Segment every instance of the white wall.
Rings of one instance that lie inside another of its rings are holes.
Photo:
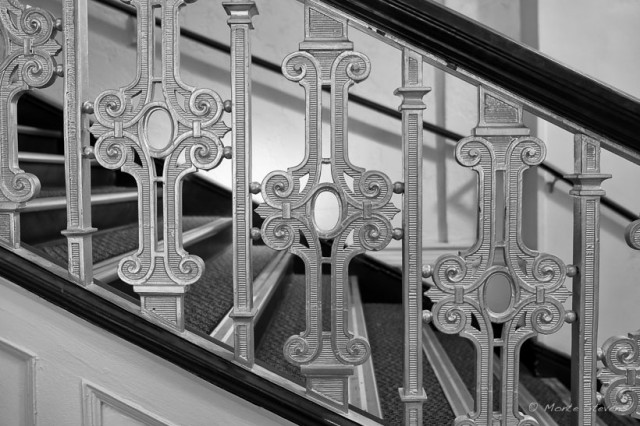
[[[616,0],[604,2],[597,0],[540,0],[537,19],[539,23],[539,47],[541,51],[570,66],[636,97],[640,97],[640,80],[636,71],[640,65],[640,40],[636,26],[640,18],[640,3],[632,0]],[[609,337],[627,333],[640,327],[640,313],[637,308],[640,301],[640,293],[637,289],[637,279],[640,268],[640,254],[629,248],[624,241],[624,228],[629,223],[605,207],[602,210],[600,303],[599,340],[600,346]],[[551,252],[570,262],[572,258],[571,238],[572,220],[572,202],[566,185],[559,183],[551,194],[546,190],[549,177],[540,180],[541,197],[539,209],[540,226],[539,241],[541,250]],[[603,150],[602,172],[612,174],[614,178],[602,184],[608,196],[633,211],[640,212],[640,198],[634,190],[640,180],[640,167]],[[569,173],[573,170],[573,140],[571,134],[540,120],[540,137],[548,143],[548,162]],[[541,342],[566,353],[570,351],[570,327],[564,327],[560,334],[540,338]]]
[[[291,423],[260,407],[254,405],[197,377],[154,355],[101,329],[79,319],[5,280],[0,278],[0,425],[13,426],[57,425],[72,426],[138,426],[142,425],[165,426],[291,425]]]

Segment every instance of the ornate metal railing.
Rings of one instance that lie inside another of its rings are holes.
[[[118,276],[141,296],[140,314],[182,335],[190,336],[184,325],[184,293],[198,281],[205,266],[200,258],[185,252],[182,242],[181,182],[188,174],[217,167],[225,158],[233,161],[234,361],[254,370],[254,321],[251,240],[261,238],[271,248],[296,254],[304,264],[306,280],[306,324],[300,334],[292,336],[284,343],[283,356],[303,372],[308,396],[349,416],[347,379],[370,355],[369,342],[349,330],[347,285],[350,261],[364,252],[383,249],[392,239],[403,240],[404,368],[400,396],[405,405],[405,424],[421,425],[426,398],[422,383],[422,323],[431,322],[443,333],[458,334],[472,342],[477,352],[475,410],[454,420],[456,424],[537,424],[537,420],[518,411],[519,353],[524,342],[538,335],[556,333],[566,321],[572,324],[574,424],[594,425],[597,404],[604,404],[618,414],[638,417],[638,333],[609,340],[601,351],[597,348],[600,200],[604,193],[599,184],[610,176],[600,173],[600,144],[635,161],[640,157],[623,133],[618,141],[588,130],[574,113],[566,119],[526,99],[526,95],[505,90],[487,79],[455,66],[418,44],[415,37],[387,36],[359,16],[349,16],[319,0],[304,2],[305,37],[298,50],[283,59],[282,75],[304,88],[306,128],[304,160],[284,171],[273,171],[260,183],[252,182],[251,83],[251,32],[257,8],[254,1],[234,0],[222,3],[229,17],[231,53],[231,99],[225,101],[212,89],[190,87],[180,79],[179,12],[188,0],[122,0],[137,9],[137,78],[125,87],[109,89],[92,101],[88,100],[87,0],[63,0],[63,20],[55,20],[48,12],[24,6],[17,0],[0,0],[0,17],[4,48],[1,70],[0,103],[1,132],[0,145],[0,243],[9,249],[20,250],[20,209],[39,192],[39,180],[18,168],[16,101],[25,91],[50,85],[57,76],[64,77],[65,154],[67,179],[69,278],[90,288],[93,280],[89,160],[93,155],[102,166],[132,174],[138,186],[139,250],[119,263]],[[422,266],[422,144],[424,97],[431,89],[423,86],[423,66],[427,62],[478,86],[480,120],[472,135],[457,142],[456,161],[478,173],[478,242],[461,255],[444,255],[433,265]],[[350,24],[381,39],[402,51],[402,79],[399,83],[404,181],[393,183],[384,172],[361,168],[352,162],[348,142],[348,107],[351,87],[368,78],[372,64],[347,36]],[[567,177],[574,184],[574,257],[570,265],[553,255],[528,249],[522,238],[522,173],[544,161],[547,147],[523,125],[524,108],[575,133],[575,172]],[[493,312],[485,297],[490,282],[499,277],[509,283],[510,300],[504,312]],[[340,215],[331,229],[323,229],[316,220],[316,204],[323,193],[335,199]],[[503,377],[500,410],[493,411],[493,352],[499,348]],[[323,90],[330,92],[330,156],[324,156],[322,132]],[[163,139],[149,133],[154,115],[170,122],[170,131]],[[253,195],[261,193],[264,202],[255,210],[265,219],[261,229],[252,228]],[[435,304],[430,312],[422,309],[423,278],[433,278],[434,286],[426,293]],[[330,265],[331,299],[322,300],[322,265]],[[640,250],[640,220],[627,230],[628,244]],[[323,305],[331,304],[330,330],[323,329]],[[90,132],[98,139],[93,148],[89,140],[89,116],[96,117]],[[159,210],[164,214],[160,244],[157,230]],[[390,221],[401,212],[402,228],[394,228]],[[231,130],[232,144],[225,147],[221,138]],[[402,194],[402,206],[392,204],[392,194]],[[155,32],[161,31],[162,48],[156,49]],[[56,57],[62,49],[65,66],[56,65]],[[156,27],[155,10],[161,11],[162,26]],[[573,310],[562,307],[573,293]],[[566,276],[573,277],[572,294],[565,284]],[[162,191],[162,209],[158,204],[158,191]],[[597,378],[605,385],[598,394]],[[605,364],[598,374],[597,360]],[[55,39],[62,30],[62,45]],[[223,114],[230,113],[228,128]]]

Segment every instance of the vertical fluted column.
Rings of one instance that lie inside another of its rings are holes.
[[[572,406],[578,409],[572,413],[572,425],[586,426],[595,424],[597,381],[596,377],[599,276],[600,242],[600,199],[605,193],[600,186],[602,182],[612,176],[600,173],[600,146],[598,141],[583,134],[576,134],[575,139],[575,174],[567,176],[575,185],[569,194],[574,196],[574,264],[579,268],[573,279],[573,311],[577,313],[577,319],[572,326],[572,372],[571,376]]]
[[[250,70],[251,62],[250,32],[253,28],[252,17],[258,13],[254,2],[241,0],[222,3],[229,16],[228,23],[230,27],[231,37],[232,120],[233,166],[232,165],[234,179],[233,196],[234,303],[233,315],[235,326],[234,339],[235,359],[251,366],[254,362],[253,303],[253,293],[251,253],[252,201],[250,189],[251,175],[251,78]]]
[[[420,54],[404,48],[402,69],[403,87],[396,90],[395,94],[402,96],[403,100],[399,109],[402,113],[403,162],[404,178],[403,217],[403,295],[405,330],[405,345],[403,387],[399,389],[401,399],[405,404],[405,425],[422,425],[422,407],[426,397],[422,384],[422,226],[422,175],[423,111],[426,107],[422,99],[431,89],[423,86],[423,60]]]
[[[91,176],[90,155],[92,151],[90,144],[88,114],[93,113],[91,103],[85,103],[85,91],[88,87],[88,33],[87,0],[64,0],[63,7],[65,75],[64,86],[64,126],[65,148],[65,167],[67,198],[67,229],[62,233],[68,238],[68,269],[72,279],[85,286],[93,281],[92,234],[95,230],[91,225]]]

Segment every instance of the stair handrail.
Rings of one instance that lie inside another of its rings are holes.
[[[312,0],[350,16],[352,24],[378,36],[382,40],[390,44],[404,46],[408,45],[424,54],[427,62],[475,85],[484,84],[513,97],[538,116],[574,133],[584,133],[599,140],[604,148],[635,163],[640,163],[640,100],[557,61],[478,22],[431,0]]]

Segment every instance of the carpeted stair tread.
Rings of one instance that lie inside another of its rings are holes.
[[[566,407],[561,396],[539,378],[534,376],[525,366],[520,365],[519,376],[520,382],[531,393],[538,403],[538,409],[542,410],[546,407],[558,407],[554,409],[549,408],[545,410],[559,425],[571,424],[571,407]],[[448,335],[435,331],[436,335],[465,384],[475,400],[475,350],[471,342],[456,335]],[[619,420],[614,414],[599,411],[598,415],[609,425],[622,426],[629,424]],[[494,375],[494,410],[499,410],[500,384],[498,380]]]
[[[403,308],[401,304],[364,304],[364,310],[372,354],[381,406],[383,414],[383,424],[388,425],[397,425],[404,424],[404,407],[399,397],[398,388],[402,387],[404,348],[404,323]],[[435,375],[425,356],[423,354],[423,386],[426,392],[428,399],[424,406],[424,425],[448,425],[453,423],[454,415]]]
[[[191,286],[185,297],[185,319],[187,329],[201,332],[209,335],[232,307],[234,302],[233,287],[233,247],[231,245],[221,253],[208,259],[205,263],[205,269],[203,275],[198,282]],[[255,245],[252,250],[253,272],[254,279],[260,273],[277,252],[265,246]]]
[[[306,329],[306,323],[305,276],[297,274],[288,278],[284,284],[283,295],[280,304],[274,313],[269,324],[256,349],[256,359],[280,375],[289,379],[304,386],[304,379],[300,372],[300,368],[291,364],[284,359],[283,350],[284,343],[293,335],[298,334]]]
[[[476,392],[476,351],[471,341],[457,335],[446,334],[438,331],[434,327],[434,333],[438,339],[467,388],[475,402]],[[494,374],[493,379],[493,410],[499,410],[500,402],[500,382]]]
[[[573,407],[566,405],[561,396],[552,388],[539,378],[534,376],[527,368],[521,366],[520,373],[520,381],[536,399],[538,403],[538,411],[543,409],[560,425],[566,425],[571,424],[571,415]],[[631,418],[623,419],[611,413],[607,412],[600,406],[597,411],[597,415],[609,426],[624,426],[629,425]],[[640,425],[640,421],[635,421]]]
[[[105,260],[137,249],[139,245],[138,223],[135,223],[116,228],[100,231],[93,235],[93,260],[94,264],[98,263]],[[36,246],[40,249],[63,265],[68,265],[68,245],[65,239],[57,240],[53,243],[46,243]],[[183,231],[188,231],[211,222],[217,217],[209,216],[185,216],[183,219]],[[159,220],[158,227],[160,233],[162,229],[162,224]]]
[[[284,358],[283,349],[285,343],[292,335],[298,335],[306,330],[306,284],[305,275],[293,275],[284,283],[283,296],[277,311],[273,313],[270,324],[266,328],[265,334],[261,337],[259,345],[256,350],[256,358],[268,368],[300,385],[304,385],[305,380],[300,372],[300,368],[290,363]],[[330,275],[324,275],[322,284],[323,312],[322,318],[323,330],[330,330],[330,310],[331,306],[330,301]]]
[[[119,186],[95,186],[97,187],[92,187],[91,192],[93,194],[100,194],[119,193],[126,192],[137,191],[137,188],[133,187]],[[55,188],[45,188],[41,189],[39,194],[37,198],[66,197],[66,190],[64,187],[60,188],[53,187]]]

